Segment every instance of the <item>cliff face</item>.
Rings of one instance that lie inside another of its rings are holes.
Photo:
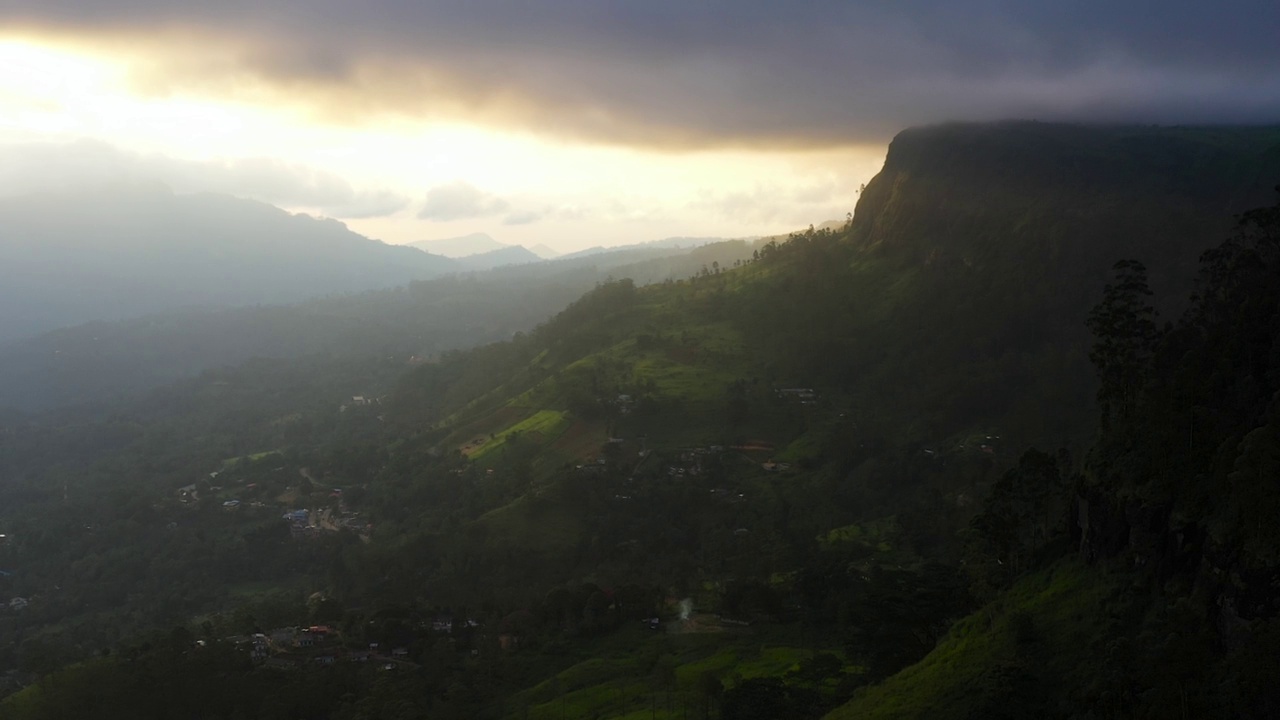
[[[1186,128],[1096,127],[1017,122],[992,124],[954,124],[906,130],[891,143],[883,171],[869,183],[858,204],[854,224],[854,241],[869,251],[900,254],[943,274],[972,274],[992,269],[1018,274],[1013,283],[1052,281],[1077,288],[1048,310],[1077,311],[1091,306],[1117,258],[1136,258],[1147,264],[1156,293],[1184,298],[1201,251],[1218,243],[1232,227],[1234,214],[1270,202],[1271,187],[1280,180],[1280,127],[1236,128]]]
[[[1176,317],[1186,305],[1201,253],[1230,234],[1236,213],[1270,202],[1271,189],[1280,179],[1280,128],[1186,128],[1095,127],[1024,123],[942,125],[904,131],[891,144],[883,170],[864,188],[847,240],[857,256],[911,276],[912,289],[894,311],[896,325],[947,352],[931,351],[918,372],[928,374],[925,362],[948,362],[947,355],[1001,369],[977,390],[1006,408],[1037,399],[1037,409],[1025,408],[1017,416],[1048,415],[1037,442],[1056,443],[1066,434],[1087,440],[1094,411],[1094,372],[1087,355],[1092,341],[1083,321],[1114,277],[1113,266],[1120,259],[1137,259],[1146,265],[1161,322]]]
[[[864,193],[853,232],[858,253],[913,264],[957,303],[965,288],[1015,300],[1039,314],[1046,332],[1060,340],[1075,332],[1086,348],[1091,342],[1082,324],[1116,258],[1138,258],[1152,270],[1153,300],[1167,308],[1136,373],[1132,410],[1115,414],[1102,430],[1091,435],[1068,517],[1061,528],[1064,551],[1018,579],[984,609],[957,624],[927,658],[879,685],[860,692],[830,717],[1276,717],[1280,707],[1275,657],[1280,657],[1280,470],[1280,210],[1273,187],[1280,179],[1280,146],[1275,129],[1088,129],[1018,124],[1002,126],[952,126],[909,131],[894,142],[884,171]],[[1073,363],[1053,371],[1063,382],[1092,367]],[[1041,395],[1041,413],[1061,413],[1063,405]],[[985,286],[975,268],[986,268]]]

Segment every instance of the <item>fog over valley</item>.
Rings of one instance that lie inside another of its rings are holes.
[[[424,1],[201,3],[0,0],[0,719],[411,720],[844,720],[1277,718],[1280,704],[1280,44],[1280,6],[1259,0],[1180,6],[1121,3],[756,3]]]

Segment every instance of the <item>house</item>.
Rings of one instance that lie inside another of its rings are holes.
[[[403,647],[399,647],[392,650],[392,658],[399,659],[407,659],[409,654],[408,649]]]
[[[309,517],[308,511],[304,509],[293,510],[286,513],[281,517],[291,523],[304,525],[308,523]]]
[[[257,661],[265,660],[269,655],[269,651],[267,639],[265,635],[258,633],[253,636],[250,652],[250,659]]]

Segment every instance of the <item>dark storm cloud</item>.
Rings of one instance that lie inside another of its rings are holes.
[[[548,0],[544,2],[369,0],[360,3],[331,0],[238,0],[215,3],[190,0],[0,0],[0,19],[30,27],[86,33],[205,34],[224,46],[186,45],[154,79],[155,86],[200,82],[216,86],[233,71],[325,106],[325,112],[353,116],[365,112],[460,116],[548,133],[635,144],[696,146],[723,143],[814,145],[883,140],[904,125],[955,119],[1026,117],[1156,122],[1259,121],[1280,119],[1280,6],[1273,0],[1210,2],[1099,1],[1020,3],[996,0],[864,2],[813,0],[806,2]]]

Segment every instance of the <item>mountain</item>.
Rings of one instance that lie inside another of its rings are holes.
[[[493,269],[497,267],[542,262],[543,258],[520,245],[503,247],[498,249],[457,258],[460,269],[476,271]]]
[[[598,254],[628,250],[651,250],[668,248],[673,249],[690,248],[718,242],[723,242],[726,238],[706,237],[670,237],[661,239],[639,243],[615,246],[594,246],[583,250],[562,254],[558,258],[563,259],[580,258]]]
[[[452,258],[459,258],[496,251],[510,246],[495,240],[486,233],[473,233],[467,235],[455,237],[421,241],[406,244],[406,246],[416,248],[425,252]]]
[[[1274,683],[1280,646],[1280,535],[1277,531],[1274,461],[1280,451],[1280,272],[1280,204],[1243,213],[1234,232],[1202,256],[1194,297],[1176,322],[1157,326],[1142,267],[1124,262],[1089,320],[1094,332],[1101,430],[1081,463],[1030,451],[996,484],[970,527],[965,564],[984,606],[958,622],[920,662],[856,694],[829,718],[1114,717],[1273,717],[1280,708],[1280,691]]]
[[[320,295],[364,291],[429,278],[454,269],[450,260],[364,238],[337,222],[291,214],[262,203],[214,194],[175,195],[162,187],[139,185],[49,193],[0,199],[0,223],[5,237],[0,247],[0,341],[93,320],[111,320],[188,307],[218,307],[293,302]]]
[[[324,356],[343,361],[365,357],[425,357],[508,338],[543,321],[596,284],[612,277],[628,277],[640,285],[689,277],[705,266],[728,265],[749,258],[753,248],[740,241],[686,250],[656,249],[607,253],[586,258],[523,264],[506,264],[493,270],[449,275],[388,290],[324,297],[287,306],[259,306],[219,310],[177,310],[114,322],[100,321],[61,329],[0,345],[0,407],[35,409],[121,398],[218,367],[238,364],[252,358],[294,358]],[[497,257],[522,258],[523,248],[513,247],[494,252]]]
[[[534,254],[543,259],[553,259],[562,255],[545,244],[538,244],[528,249]]]
[[[788,717],[1275,717],[1280,649],[1275,473],[1280,345],[1280,211],[1269,189],[1280,176],[1280,128],[1144,128],[1015,123],[926,127],[900,133],[851,222],[770,241],[700,246],[677,259],[695,272],[644,285],[621,273],[597,283],[547,321],[506,340],[406,365],[379,357],[252,362],[208,372],[97,413],[70,407],[0,426],[0,511],[6,594],[24,600],[1,617],[0,660],[25,687],[0,704],[6,718],[66,718],[91,701],[100,717],[325,715],[340,717]],[[447,279],[486,298],[494,283],[585,267],[591,256]],[[677,258],[643,258],[635,266],[657,275]],[[255,654],[252,632],[282,637]],[[385,658],[362,654],[371,646],[398,648]],[[377,294],[383,318],[396,300]]]
[[[903,131],[891,144],[884,167],[861,194],[848,238],[864,269],[855,273],[880,286],[887,296],[862,298],[861,304],[887,313],[854,351],[878,365],[846,367],[845,373],[884,372],[882,402],[921,409],[916,424],[950,413],[956,418],[1013,412],[1027,418],[1022,430],[1045,429],[1044,442],[1061,442],[1057,432],[1092,414],[1092,370],[1088,359],[1089,335],[1083,321],[1119,259],[1132,258],[1145,262],[1161,311],[1172,318],[1186,305],[1200,254],[1230,232],[1234,214],[1267,203],[1280,170],[1280,132],[1274,127],[1176,128],[1000,123],[944,125]],[[938,365],[974,367],[974,375],[948,379]],[[1048,416],[1030,410],[1037,403],[1051,403],[1056,411]],[[878,359],[892,348],[892,366]]]

